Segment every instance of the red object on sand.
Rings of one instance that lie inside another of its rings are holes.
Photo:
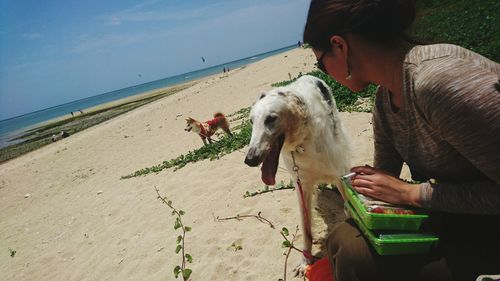
[[[310,265],[306,273],[306,276],[309,281],[334,281],[334,280],[330,263],[327,257],[323,257],[323,258],[315,262],[314,264]]]

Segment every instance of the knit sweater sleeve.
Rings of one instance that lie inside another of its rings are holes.
[[[429,203],[432,209],[449,212],[477,214],[493,214],[500,215],[500,94],[499,77],[500,73],[498,65],[492,62],[492,68],[487,68],[471,60],[466,60],[455,58],[441,58],[422,63],[418,76],[415,80],[415,98],[425,117],[438,134],[488,178],[482,182],[452,183],[438,183],[432,185],[433,193]]]
[[[403,159],[390,140],[386,135],[390,133],[390,129],[387,125],[387,121],[383,119],[384,114],[380,114],[383,109],[381,94],[383,96],[383,88],[379,86],[377,93],[377,99],[372,119],[374,136],[374,167],[385,171],[396,177],[400,176],[403,163]]]

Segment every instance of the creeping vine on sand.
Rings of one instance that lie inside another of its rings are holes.
[[[294,246],[294,242],[296,241],[296,237],[299,229],[296,225],[296,230],[294,234],[293,233],[292,238],[290,241],[287,237],[289,236],[289,232],[287,228],[283,227],[280,233],[285,240],[285,241],[282,242],[282,247],[284,248],[288,248],[288,249],[285,255],[285,261],[284,268],[283,279],[278,279],[278,281],[286,281],[286,276],[288,260],[290,254],[292,250],[292,249],[302,253],[302,251]]]
[[[237,214],[236,216],[230,217],[220,218],[219,216],[215,217],[214,215],[214,220],[218,222],[224,221],[227,220],[233,220],[233,219],[241,221],[244,218],[254,217],[255,218],[261,222],[265,224],[267,224],[272,228],[274,229],[275,228],[273,224],[268,220],[261,216],[261,212],[260,212],[256,215],[241,215]]]
[[[252,197],[262,194],[270,192],[278,191],[280,190],[295,189],[295,187],[292,180],[286,186],[283,181],[279,181],[281,182],[277,184],[272,188],[271,188],[267,185],[265,185],[263,190],[257,190],[256,192],[252,192],[246,191],[246,192],[243,196],[243,198]]]
[[[173,271],[175,278],[178,278],[179,274],[182,274],[183,280],[185,281],[189,280],[192,270],[186,267],[188,263],[192,263],[193,259],[191,255],[185,252],[185,238],[187,232],[191,231],[191,227],[185,225],[182,221],[182,216],[186,213],[182,210],[178,210],[172,205],[172,201],[167,198],[160,195],[159,190],[155,187],[156,192],[158,196],[157,198],[169,207],[172,211],[172,215],[176,216],[174,226],[174,230],[181,229],[183,234],[177,237],[176,242],[177,245],[175,251],[177,255],[181,251],[182,258],[181,265],[176,265]]]

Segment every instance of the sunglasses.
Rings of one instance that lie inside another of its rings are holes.
[[[317,61],[315,65],[318,69],[325,73],[327,73],[327,71],[323,62],[323,59],[327,52],[327,51],[323,52],[322,54]]]

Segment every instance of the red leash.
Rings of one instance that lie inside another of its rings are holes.
[[[302,253],[305,258],[313,264],[308,265],[308,268],[306,272],[306,277],[311,281],[334,281],[333,272],[330,263],[327,257],[322,258],[315,262],[314,261],[314,257],[308,250],[303,250]],[[297,175],[297,183],[298,191],[300,195],[301,203],[302,210],[304,215],[304,220],[305,234],[312,244],[312,238],[311,227],[305,198],[304,193],[300,179],[299,174],[299,168],[295,162],[294,153],[292,152],[292,157],[294,166],[293,169]]]
[[[299,168],[296,164],[293,152],[292,153],[292,157],[294,165],[294,167],[293,168],[297,175],[297,184],[299,193],[301,200],[301,205],[304,218],[304,222],[305,234],[308,239],[312,242],[312,236],[311,229],[310,220],[303,190],[298,172]],[[302,252],[305,258],[311,261],[312,261],[314,257],[313,256],[309,251],[305,250],[302,251]]]

